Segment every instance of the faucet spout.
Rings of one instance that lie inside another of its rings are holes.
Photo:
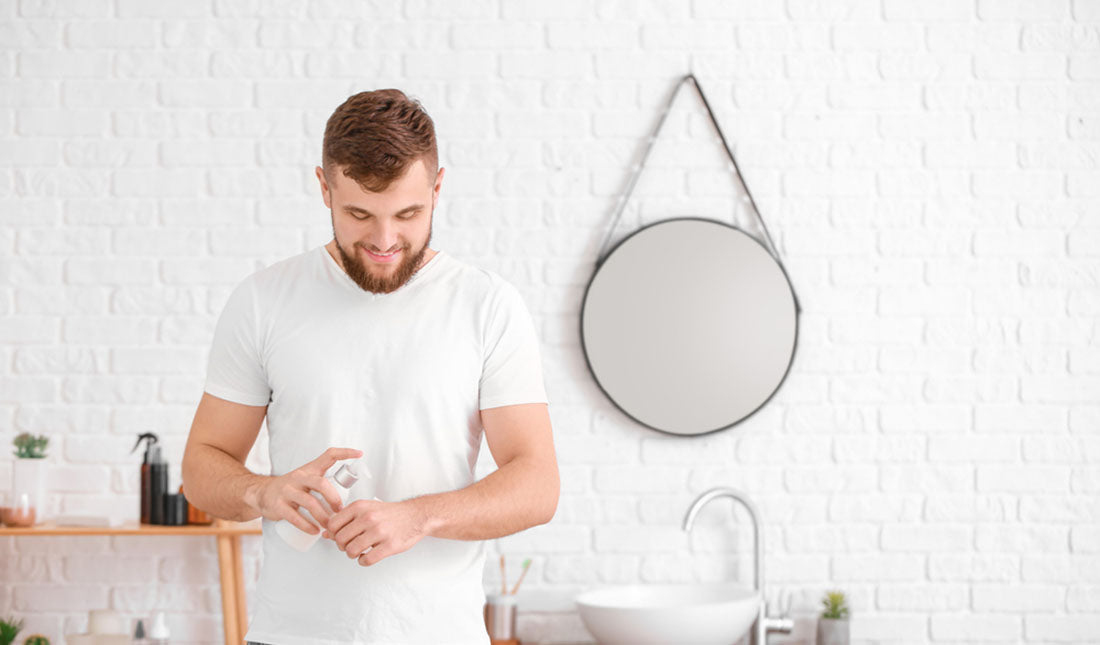
[[[740,503],[748,512],[753,526],[754,558],[754,590],[762,594],[763,574],[763,556],[760,532],[759,515],[755,507],[746,495],[735,489],[718,487],[708,490],[698,497],[689,508],[684,518],[682,527],[685,532],[690,532],[697,516],[703,506],[715,499],[721,497],[728,497]]]

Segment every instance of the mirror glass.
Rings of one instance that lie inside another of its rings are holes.
[[[597,268],[585,292],[581,313],[582,343],[588,366],[598,384],[619,409],[638,422],[654,430],[679,435],[698,435],[725,429],[752,415],[776,392],[789,370],[796,346],[797,310],[793,289],[781,265],[757,239],[728,224],[708,219],[686,217],[664,220],[638,230],[617,244]]]

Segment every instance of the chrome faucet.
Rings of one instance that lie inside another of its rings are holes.
[[[704,505],[718,497],[728,497],[742,504],[747,510],[752,521],[754,544],[754,590],[758,593],[760,604],[757,617],[753,627],[750,645],[766,645],[768,632],[790,633],[794,627],[794,621],[787,617],[767,617],[767,608],[763,591],[763,549],[757,511],[754,506],[744,494],[731,488],[714,488],[701,494],[691,505],[683,521],[683,530],[690,533],[696,517]]]

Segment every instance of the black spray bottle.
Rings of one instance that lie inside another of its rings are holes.
[[[143,461],[141,465],[140,520],[142,524],[163,524],[163,506],[162,497],[167,491],[167,463],[161,458],[161,449],[157,435],[150,432],[140,434],[131,454],[139,447],[144,440],[146,443]]]

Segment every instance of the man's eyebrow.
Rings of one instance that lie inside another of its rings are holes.
[[[343,208],[345,211],[364,214],[364,215],[373,216],[368,210],[354,205],[345,205]],[[423,209],[425,205],[419,204],[412,204],[398,211],[395,215],[401,215],[406,213]]]

